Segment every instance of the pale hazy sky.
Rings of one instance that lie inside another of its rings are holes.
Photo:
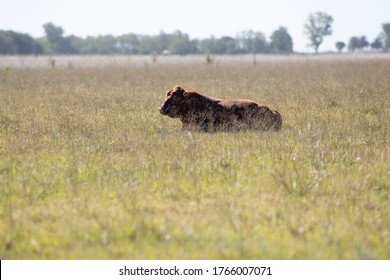
[[[162,31],[169,33],[178,30],[188,34],[192,38],[204,38],[213,35],[217,37],[225,35],[234,37],[240,31],[250,29],[263,32],[268,37],[280,26],[286,27],[293,39],[295,51],[311,51],[305,46],[309,43],[303,32],[303,25],[309,13],[322,11],[334,16],[333,35],[326,38],[320,47],[320,51],[335,49],[335,42],[340,40],[347,43],[351,36],[366,36],[370,42],[382,31],[381,24],[390,21],[390,0],[241,0],[195,0],[189,1],[179,0],[64,0],[0,0],[0,30],[12,30],[29,34],[36,38],[44,35],[42,25],[47,22],[51,22],[62,27],[67,35],[73,34],[79,36],[112,34],[117,35],[128,33],[155,35]]]

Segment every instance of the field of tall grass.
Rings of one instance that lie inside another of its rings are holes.
[[[136,58],[124,58],[121,63],[93,65],[94,56],[84,66],[80,57],[75,63],[71,58],[11,58],[18,63],[7,64],[10,58],[0,57],[0,259],[390,259],[390,56],[379,57],[289,57],[257,58],[254,65],[251,57],[243,59],[218,57],[208,66],[203,57],[190,59],[177,57],[168,61],[158,58],[156,63],[145,57],[135,63]],[[166,91],[176,84],[219,98],[249,98],[277,109],[283,116],[283,126],[280,132],[247,131],[232,133],[189,133],[181,131],[180,121],[160,115],[158,110]]]

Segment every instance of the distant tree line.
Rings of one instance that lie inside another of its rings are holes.
[[[333,17],[323,12],[317,12],[309,15],[304,25],[304,32],[310,41],[309,46],[313,47],[316,53],[317,53],[320,45],[322,44],[324,37],[332,34],[332,29]],[[381,25],[383,30],[379,35],[372,43],[368,42],[365,35],[360,37],[356,36],[351,37],[348,44],[348,50],[352,51],[368,49],[369,47],[374,50],[383,49],[381,50],[386,51],[390,49],[390,23],[386,23]],[[342,41],[337,41],[335,46],[339,53],[343,50],[346,45],[346,43]]]
[[[42,45],[36,40],[26,34],[19,33],[12,31],[4,31],[0,30],[0,54],[40,54],[44,53],[44,49]]]
[[[251,30],[239,32],[235,37],[225,36],[219,38],[213,37],[202,39],[191,39],[188,34],[178,31],[171,33],[160,32],[160,34],[152,36],[131,33],[118,36],[107,35],[91,36],[83,38],[72,35],[66,37],[62,28],[51,23],[47,23],[43,25],[45,36],[41,38],[33,38],[27,34],[0,30],[0,54],[100,54],[177,54],[181,55],[192,54],[246,54],[293,53],[293,40],[286,28],[281,27],[274,31],[268,41],[264,33]],[[304,25],[304,32],[310,41],[309,45],[317,52],[325,37],[332,34],[333,17],[324,12],[310,14]],[[347,44],[339,40],[335,46],[340,53],[347,46],[349,51],[362,50],[370,48],[374,50],[390,50],[390,22],[382,25],[383,30],[373,42],[368,42],[365,36],[352,36]]]
[[[323,12],[317,12],[309,15],[304,25],[304,32],[310,41],[309,46],[313,47],[315,52],[317,53],[320,45],[322,44],[324,37],[332,34],[332,29],[333,17]],[[390,50],[390,23],[386,23],[381,25],[383,30],[375,40],[371,43],[367,41],[366,36],[354,36],[350,38],[348,45],[348,50],[351,51],[362,50],[370,48],[373,50],[377,50],[381,49],[384,51]],[[335,45],[336,49],[340,52],[346,47],[346,43],[342,41],[338,41]]]
[[[357,50],[361,50],[369,48],[378,50],[379,49],[390,50],[390,23],[387,23],[382,25],[383,30],[374,41],[370,42],[368,42],[365,36],[354,36],[350,38],[348,45],[348,50],[353,51]]]
[[[72,35],[66,37],[62,28],[51,23],[47,23],[43,25],[45,33],[45,37],[35,39],[28,35],[11,31],[0,31],[0,54],[151,54],[155,53],[160,54],[177,54],[181,55],[202,53],[219,54],[293,53],[293,41],[286,28],[281,27],[273,32],[269,42],[263,33],[250,30],[239,32],[235,38],[228,36],[224,36],[220,38],[192,39],[186,34],[180,31],[176,31],[170,34],[163,32],[155,36],[141,35],[131,33],[119,36],[106,35],[102,36],[90,36],[83,38]]]
[[[353,52],[354,51],[360,51],[369,49],[376,50],[383,50],[385,51],[390,50],[390,23],[388,24],[383,24],[383,32],[376,38],[370,43],[367,39],[366,36],[355,36],[351,37],[348,43],[348,45],[345,43],[341,41],[336,42],[336,47],[339,52],[340,52],[347,46],[347,47],[349,51]]]

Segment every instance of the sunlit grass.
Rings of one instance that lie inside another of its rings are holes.
[[[207,65],[201,56],[201,62],[187,63],[141,63],[101,67],[57,67],[8,68],[0,72],[0,259],[11,259],[270,259],[390,259],[390,169],[388,133],[390,129],[390,59],[325,60],[301,58],[295,59],[258,60],[258,64],[223,62]],[[165,91],[176,84],[220,98],[248,98],[267,104],[281,112],[284,122],[280,132],[201,133],[182,133],[180,121],[161,116],[157,108],[163,100]]]

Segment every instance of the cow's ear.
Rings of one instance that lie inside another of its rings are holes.
[[[180,86],[176,85],[173,89],[173,91],[183,91],[184,93],[184,89]]]
[[[181,87],[179,86],[175,86],[172,91],[172,93],[177,93],[181,95],[186,91]]]

